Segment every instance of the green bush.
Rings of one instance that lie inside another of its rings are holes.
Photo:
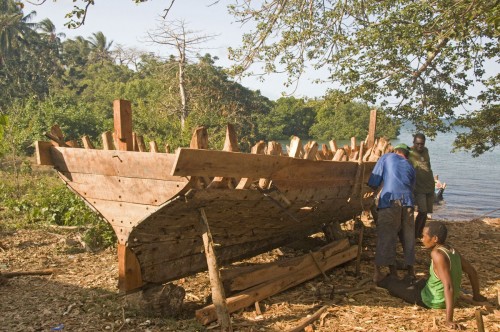
[[[40,226],[49,225],[72,226],[85,226],[87,229],[84,235],[84,240],[91,249],[103,248],[112,245],[116,242],[116,237],[110,225],[95,213],[76,195],[69,190],[62,181],[58,179],[54,172],[47,173],[33,172],[29,163],[22,162],[18,172],[6,171],[0,171],[3,180],[0,184],[0,201],[2,217],[17,227],[22,226]]]

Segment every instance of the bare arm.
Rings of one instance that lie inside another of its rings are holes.
[[[463,272],[467,275],[471,284],[473,293],[473,300],[476,301],[480,302],[487,301],[487,299],[483,296],[480,293],[479,285],[479,281],[477,272],[473,266],[461,255],[460,254],[461,259],[461,263]]]
[[[446,255],[439,250],[435,249],[431,252],[431,256],[433,263],[434,271],[443,284],[444,288],[445,301],[446,309],[446,324],[455,329],[460,329],[460,325],[453,322],[454,302],[454,291],[460,291],[458,290],[454,290],[451,276],[450,267],[450,262]]]

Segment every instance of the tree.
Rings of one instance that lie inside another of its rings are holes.
[[[232,58],[238,62],[233,68],[234,73],[242,74],[255,62],[263,62],[263,73],[287,71],[290,83],[299,78],[307,66],[329,69],[331,81],[341,84],[341,91],[330,95],[339,103],[360,99],[372,104],[379,103],[392,115],[398,118],[410,120],[416,125],[416,130],[426,132],[431,138],[439,131],[451,130],[445,118],[453,118],[458,107],[465,107],[475,99],[468,91],[475,83],[484,82],[488,77],[484,67],[485,61],[498,61],[499,13],[499,1],[443,0],[422,1],[366,0],[309,0],[272,0],[264,2],[250,1],[237,2],[229,7],[232,13],[241,22],[251,22],[255,27],[254,31],[244,36],[242,47],[231,50]],[[478,112],[474,117],[494,106],[490,104]],[[489,147],[494,147],[499,140],[488,140]],[[465,148],[470,148],[459,139],[456,145]],[[472,123],[464,120],[463,125]]]
[[[201,44],[213,38],[213,36],[207,35],[199,35],[197,31],[188,30],[185,21],[175,21],[171,22],[165,21],[161,21],[158,27],[154,30],[148,32],[148,38],[150,42],[174,48],[177,53],[176,61],[178,65],[178,76],[180,104],[179,111],[179,115],[181,123],[181,129],[184,130],[189,112],[185,81],[185,69],[188,62],[188,55],[195,52]]]
[[[353,137],[362,140],[367,137],[370,118],[370,112],[371,108],[366,104],[353,102],[345,103],[340,105],[333,99],[327,97],[325,100],[317,101],[317,115],[315,124],[311,127],[310,132],[311,136],[323,140],[328,140],[332,139],[341,140],[345,140]],[[384,135],[388,138],[396,138],[399,134],[400,121],[395,121],[389,117],[381,108],[377,113],[377,126],[376,135],[380,136]]]
[[[23,14],[22,7],[17,3],[11,0],[0,0],[0,67],[4,64],[5,60],[15,49],[19,49],[21,46],[26,44],[29,38],[34,37],[35,33],[33,30],[36,26],[36,24],[30,22],[37,13],[33,11],[26,15]]]
[[[52,21],[50,19],[46,18],[37,24],[38,31],[50,42],[52,43],[61,44],[61,39],[66,37],[67,36],[63,33],[58,33],[56,32],[56,28]]]
[[[107,61],[111,61],[112,57],[111,56],[111,47],[114,41],[108,41],[105,35],[100,31],[93,34],[88,40],[90,48],[90,54],[91,60],[101,62],[101,64]]]
[[[277,100],[270,113],[260,117],[259,126],[259,131],[266,134],[266,139],[287,139],[294,135],[304,138],[309,138],[309,131],[315,120],[316,114],[312,106],[307,104],[303,99],[297,99],[293,97],[284,97]]]

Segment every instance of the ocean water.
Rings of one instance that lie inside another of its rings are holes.
[[[480,156],[475,158],[468,152],[461,151],[452,153],[453,144],[455,133],[441,133],[433,140],[427,139],[426,144],[429,151],[434,175],[439,175],[439,180],[447,184],[444,194],[444,200],[434,206],[433,219],[448,220],[469,220],[480,217],[500,217],[500,150],[496,149],[491,152],[487,152]],[[390,141],[394,145],[401,142],[411,146],[413,138],[409,128],[403,127],[397,140]]]

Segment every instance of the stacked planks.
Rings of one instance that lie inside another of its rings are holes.
[[[347,238],[329,244],[315,252],[292,258],[280,260],[276,262],[259,265],[239,267],[220,271],[226,292],[238,292],[227,298],[227,308],[230,313],[252,305],[257,302],[311,279],[339,265],[354,259],[357,255],[358,246],[350,246]],[[201,323],[206,325],[218,318],[213,304],[196,311],[196,317]]]

